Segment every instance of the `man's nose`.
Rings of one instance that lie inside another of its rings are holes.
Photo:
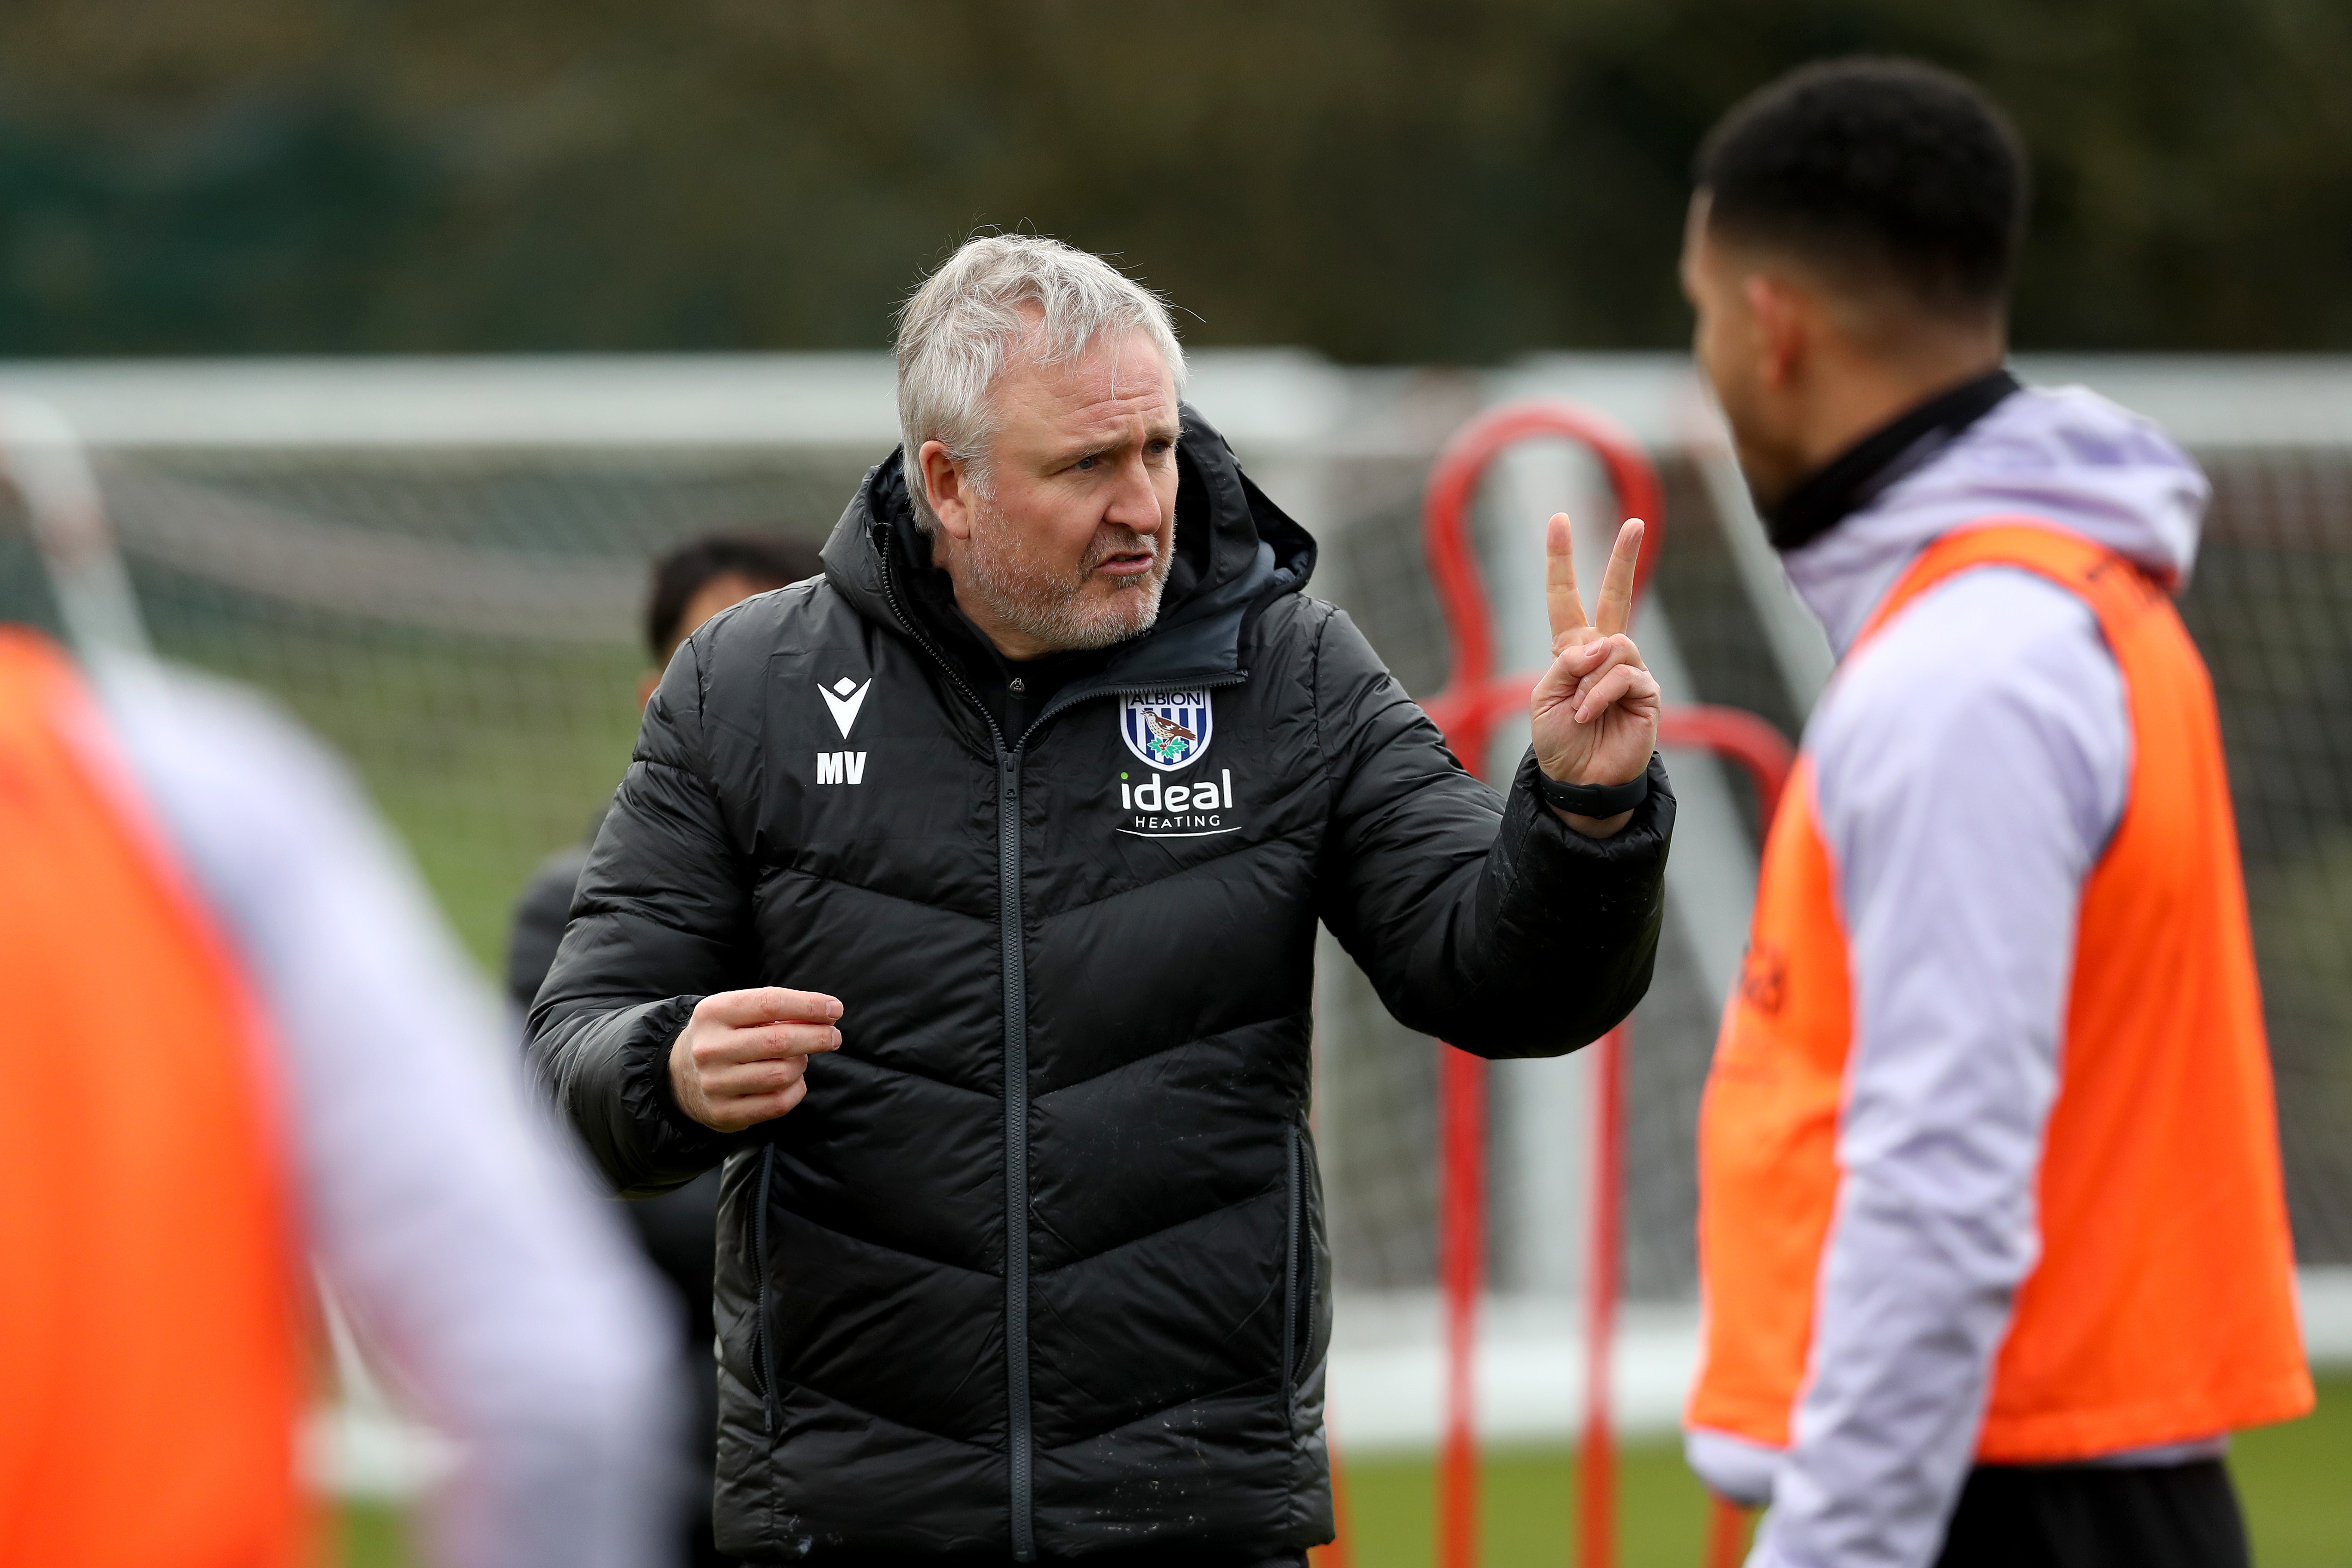
[[[1151,474],[1140,451],[1129,454],[1120,466],[1119,477],[1104,515],[1104,521],[1148,536],[1168,525]]]

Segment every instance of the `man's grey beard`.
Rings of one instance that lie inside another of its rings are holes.
[[[1117,525],[1101,528],[1075,573],[1067,575],[1036,562],[1022,530],[984,497],[976,498],[976,526],[957,554],[954,574],[960,593],[968,593],[1000,623],[1055,651],[1102,648],[1139,634],[1154,625],[1172,556],[1172,530],[1164,528],[1151,538]],[[1089,599],[1085,593],[1090,575],[1108,556],[1147,551],[1155,558],[1152,570],[1132,586],[1121,588],[1107,600]]]

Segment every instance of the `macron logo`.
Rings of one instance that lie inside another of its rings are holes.
[[[827,686],[821,683],[819,689],[844,740],[847,740],[873,682],[870,678],[862,685],[845,676]],[[816,781],[819,785],[861,784],[867,755],[865,752],[818,752]]]
[[[829,687],[820,684],[820,690],[843,738],[847,740],[872,684],[871,679],[861,685],[844,676]]]

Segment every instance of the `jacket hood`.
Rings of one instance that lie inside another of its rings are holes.
[[[1236,674],[1240,639],[1251,615],[1273,595],[1303,588],[1313,570],[1318,548],[1307,531],[1272,502],[1243,471],[1223,436],[1188,405],[1181,406],[1175,553],[1158,619],[1150,629],[1118,647],[1099,682],[1116,686],[1160,685]],[[902,590],[894,600],[890,585],[929,559],[929,545],[913,521],[899,447],[869,472],[821,552],[830,582],[863,616],[910,637],[919,635],[900,611],[909,601]]]
[[[1881,598],[1917,552],[1948,531],[1992,518],[2023,514],[2048,520],[2120,552],[2179,592],[2192,568],[2210,487],[2196,464],[2153,423],[2080,386],[2022,389],[2010,396],[1826,533],[1782,557],[1795,590],[1820,619],[1842,658]]]

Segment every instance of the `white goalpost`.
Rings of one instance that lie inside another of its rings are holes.
[[[885,354],[558,359],[63,363],[0,364],[0,614],[98,640],[128,640],[270,690],[353,759],[477,956],[493,972],[511,898],[542,854],[576,838],[619,774],[634,729],[637,608],[648,556],[716,528],[824,534],[897,431]],[[2221,693],[2276,1063],[2308,1337],[2319,1360],[2352,1363],[2352,359],[2024,357],[2026,380],[2084,383],[2159,420],[2209,467],[2217,494],[2186,610]],[[1608,414],[1648,452],[1664,482],[1665,541],[1635,631],[1671,701],[1750,709],[1793,738],[1831,670],[1819,632],[1785,590],[1709,406],[1681,355],[1540,355],[1493,372],[1342,368],[1302,353],[1198,353],[1190,397],[1323,550],[1311,590],[1349,609],[1416,697],[1444,684],[1451,651],[1421,542],[1423,489],[1446,439],[1480,411],[1526,398],[1567,398]],[[1318,954],[1317,1106],[1339,1300],[1328,1388],[1342,1453],[1433,1448],[1441,1432],[1437,1069],[1431,1042],[1399,1028],[1328,938]],[[1709,754],[1670,752],[1681,808],[1660,972],[1625,1063],[1622,1313],[1613,1356],[1617,1421],[1629,1433],[1670,1430],[1695,1362],[1693,1125],[1717,1012],[1739,962],[1755,879],[1758,810],[1746,777]],[[1492,1440],[1566,1442],[1581,1419],[1591,1060],[1500,1063],[1488,1088],[1486,1275],[1475,1383],[1482,1432]],[[1597,465],[1570,446],[1530,443],[1503,458],[1479,493],[1477,539],[1505,671],[1536,663],[1545,649],[1540,527],[1553,510],[1612,522]],[[424,1471],[395,1425],[366,1414],[331,1424],[325,1468],[347,1490],[401,1490]],[[1493,742],[1506,762],[1524,744],[1524,716]]]

